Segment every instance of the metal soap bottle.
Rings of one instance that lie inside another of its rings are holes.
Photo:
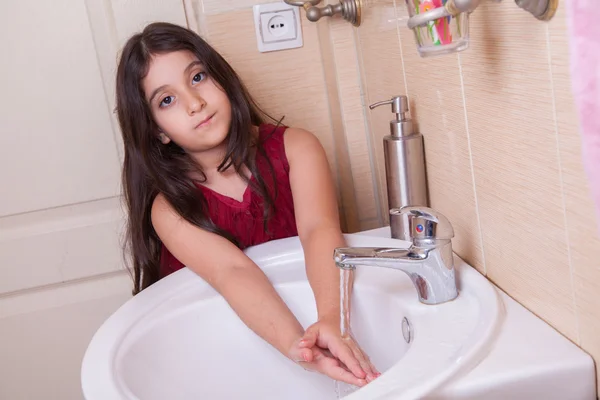
[[[407,240],[411,239],[409,220],[396,210],[405,206],[428,206],[428,201],[425,168],[423,137],[420,133],[414,132],[412,121],[404,115],[408,112],[408,100],[406,96],[397,96],[389,100],[376,103],[371,105],[370,110],[382,105],[391,104],[392,112],[396,115],[395,119],[390,121],[390,134],[383,139],[386,177],[391,233],[393,238]]]

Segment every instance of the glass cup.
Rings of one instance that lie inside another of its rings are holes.
[[[432,20],[425,25],[413,28],[418,51],[421,57],[426,57],[447,54],[461,51],[467,49],[469,44],[469,13],[461,13],[456,16],[449,16]],[[444,7],[448,0],[405,0],[410,17],[438,8]]]

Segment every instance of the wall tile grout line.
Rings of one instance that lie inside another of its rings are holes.
[[[556,149],[558,164],[558,169],[561,201],[563,212],[564,228],[567,251],[567,256],[570,272],[570,282],[575,319],[577,344],[581,345],[580,327],[579,314],[577,304],[577,297],[575,287],[574,267],[572,258],[570,238],[568,224],[566,201],[565,194],[563,170],[562,160],[560,150],[560,146],[557,109],[556,105],[555,88],[552,64],[551,43],[548,23],[545,27],[547,49],[548,67],[549,78],[551,90],[551,97],[556,145]]]
[[[338,92],[337,104],[331,104],[332,96],[328,81],[324,59],[326,56],[330,57],[333,76],[336,80],[334,88],[339,89],[339,84],[337,81],[337,75],[335,57],[332,51],[326,55],[323,46],[323,35],[325,35],[325,39],[330,41],[331,47],[331,31],[329,21],[326,27],[318,31],[318,43],[322,66],[321,71],[325,89],[325,94],[328,101],[328,114],[331,122],[332,134],[335,130],[335,125],[334,120],[333,107],[340,108],[339,122],[343,128],[343,119],[340,101]],[[342,203],[340,207],[343,212],[343,219],[347,231],[349,226],[353,226],[356,224],[360,230],[360,222],[358,216],[358,211],[356,208],[356,201],[355,188],[353,187],[352,193],[354,204],[352,212],[356,215],[356,221],[348,222],[347,210],[344,198],[344,191],[341,186],[343,179],[340,165],[342,161],[339,159],[345,156],[337,150],[341,149],[345,150],[349,159],[348,145],[346,138],[345,132],[341,131],[341,139],[339,139],[336,134],[333,134],[334,148],[334,163],[336,170],[335,172],[340,182],[339,191],[339,195]],[[317,26],[317,31],[321,28]],[[348,165],[350,161],[348,158]],[[350,179],[352,182],[352,175]]]
[[[483,265],[483,272],[487,277],[487,265],[486,261],[482,227],[479,203],[477,192],[473,155],[473,151],[471,142],[469,125],[466,101],[466,97],[461,59],[460,54],[457,54],[457,59],[459,71],[461,91],[465,123],[465,129],[467,138],[467,142],[469,154],[469,159],[471,171],[475,206],[476,211],[477,223],[479,231],[481,254]]]
[[[371,125],[371,119],[367,110],[368,106],[368,86],[366,80],[364,62],[360,42],[360,33],[356,28],[352,28],[353,30],[354,45],[357,65],[359,66],[357,76],[360,93],[362,110],[363,110],[364,131],[369,152],[369,163],[371,171],[371,178],[373,183],[374,199],[376,205],[378,226],[383,226],[385,222],[385,218],[382,213],[382,206],[381,191],[383,183],[380,179],[379,172],[377,165],[376,154],[374,144],[375,139]]]
[[[405,92],[407,97],[408,102],[410,105],[410,97],[408,89],[408,85],[404,60],[402,41],[402,36],[400,32],[399,15],[398,7],[395,0],[393,0],[395,14],[396,22],[396,29],[398,41],[399,51],[400,49],[400,55],[402,66],[402,72],[404,79]]]
[[[336,45],[332,29],[332,24],[328,22],[328,36],[330,43],[332,62],[335,72],[337,95],[339,101],[340,115],[343,132],[344,144],[348,153],[351,179],[353,183],[354,189],[353,191],[354,201],[357,207],[356,211],[356,215],[359,227],[361,227],[363,222],[361,218],[360,211],[358,208],[359,203],[357,194],[355,177],[352,171],[352,158],[350,154],[347,132],[347,123],[344,110],[345,106],[341,90],[340,78],[338,60],[335,49]]]
[[[362,108],[364,133],[367,144],[369,159],[369,163],[371,171],[371,177],[378,224],[383,227],[385,220],[382,214],[381,205],[380,182],[378,178],[378,171],[374,146],[369,116],[367,110],[368,105],[365,99],[367,91],[366,85],[364,81],[364,64],[362,54],[360,47],[360,40],[358,30],[353,27],[352,32],[354,47],[354,54],[357,67],[357,78],[360,95],[360,100]]]

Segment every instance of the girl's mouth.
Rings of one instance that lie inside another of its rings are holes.
[[[214,114],[204,120],[199,123],[195,128],[201,128],[206,126],[210,124],[214,116]]]

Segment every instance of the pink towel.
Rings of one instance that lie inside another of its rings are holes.
[[[578,110],[582,141],[582,152],[584,164],[590,183],[592,196],[596,204],[597,215],[600,219],[600,0],[569,0],[564,2],[567,8],[567,14],[570,37],[570,62],[572,85],[575,103]]]

